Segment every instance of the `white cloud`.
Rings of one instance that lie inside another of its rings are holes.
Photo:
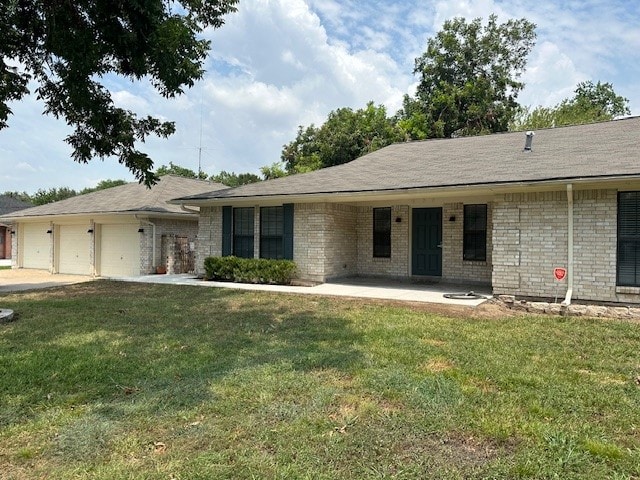
[[[519,99],[521,104],[535,107],[539,105],[546,106],[552,106],[564,99],[572,96],[576,85],[588,78],[587,74],[578,70],[571,59],[565,54],[561,52],[558,46],[550,42],[544,42],[534,48],[530,57],[527,70],[522,79],[527,87]]]
[[[146,111],[149,107],[149,103],[143,97],[136,95],[130,91],[124,90],[120,90],[111,93],[111,95],[115,105],[121,108],[134,111]]]
[[[15,165],[15,169],[19,171],[33,172],[37,172],[37,169],[33,167],[33,166],[26,162],[19,162],[19,163]]]
[[[492,0],[459,0],[457,1],[437,1],[435,8],[436,12],[433,25],[436,30],[440,30],[445,21],[457,17],[462,17],[468,20],[479,18],[486,20],[491,14],[496,14],[500,22],[507,20],[512,16],[505,13],[498,3]]]

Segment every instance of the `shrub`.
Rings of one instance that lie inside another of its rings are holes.
[[[209,257],[205,258],[204,263],[206,274],[206,279],[211,280],[240,282],[245,283],[278,284],[289,284],[294,276],[296,269],[295,262],[288,260],[260,259],[252,259],[240,258],[232,256],[224,257]]]

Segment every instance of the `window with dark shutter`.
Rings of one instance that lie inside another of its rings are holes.
[[[283,204],[283,256],[285,259],[292,260],[294,259],[294,204]]]
[[[250,207],[248,208],[233,208],[233,255],[238,257],[247,258],[254,258],[254,208]]]
[[[617,284],[620,286],[640,286],[640,192],[620,192],[618,195],[618,220],[617,243]]]
[[[486,261],[487,225],[487,204],[476,204],[474,205],[464,205],[464,222],[463,245],[463,260]]]
[[[280,259],[284,258],[284,244],[283,240],[284,226],[284,214],[282,205],[273,207],[262,207],[260,210],[260,257],[270,259]]]
[[[233,254],[233,208],[230,206],[222,206],[222,256],[229,256]]]
[[[387,207],[388,208],[373,208],[373,257],[380,258],[391,258],[391,208]]]

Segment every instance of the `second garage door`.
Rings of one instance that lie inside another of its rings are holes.
[[[87,226],[81,225],[60,225],[58,228],[59,235],[58,252],[58,272],[65,274],[76,274],[87,275],[91,274],[90,255],[90,249],[91,235],[87,233]]]
[[[99,275],[116,277],[123,276],[138,276],[140,273],[140,233],[138,233],[138,226],[129,224],[105,224],[101,226]]]

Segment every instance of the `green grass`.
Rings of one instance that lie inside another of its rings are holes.
[[[161,479],[530,478],[640,478],[640,388],[635,380],[640,374],[640,325],[628,322],[555,317],[469,318],[438,315],[426,309],[373,302],[212,289],[98,281],[61,288],[0,296],[0,304],[18,313],[16,322],[0,324],[0,478],[113,479]]]
[[[1,265],[0,266],[0,270],[10,270],[12,267],[11,266]]]

